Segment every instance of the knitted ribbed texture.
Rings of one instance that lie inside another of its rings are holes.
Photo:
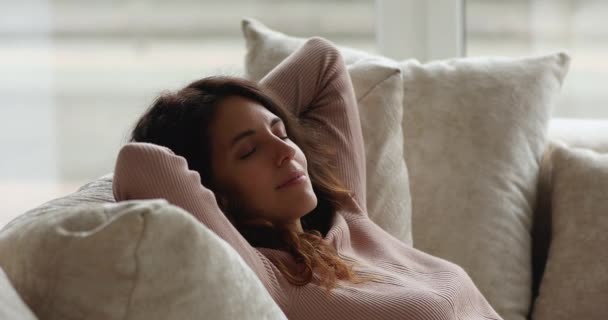
[[[339,286],[328,295],[314,282],[302,287],[291,285],[267,257],[272,256],[281,259],[288,266],[293,265],[293,259],[284,251],[252,247],[233,226],[219,209],[213,192],[201,185],[199,173],[188,169],[185,159],[174,154],[170,149],[147,143],[128,143],[120,150],[114,174],[113,189],[116,200],[163,198],[193,214],[197,219],[234,247],[257,275],[289,319],[468,319],[501,319],[481,294],[466,272],[459,266],[406,245],[386,232],[369,219],[366,213],[365,190],[365,161],[362,135],[354,91],[342,57],[330,41],[315,37],[308,41],[259,82],[272,91],[299,117],[318,125],[324,141],[337,149],[338,155],[335,160],[338,176],[354,194],[353,198],[344,199],[346,210],[341,210],[334,216],[331,228],[325,238],[345,260],[355,261],[360,265],[354,269],[361,274],[373,275],[381,278],[360,284],[339,281]]]

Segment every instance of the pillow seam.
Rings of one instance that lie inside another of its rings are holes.
[[[363,100],[369,95],[378,87],[383,83],[396,74],[400,73],[400,71],[398,70],[396,70],[388,76],[382,79],[375,84],[356,101],[359,102]],[[351,84],[352,82],[352,77],[351,79]]]
[[[137,284],[138,277],[140,270],[140,263],[138,257],[138,253],[143,240],[144,235],[146,227],[146,220],[144,217],[145,213],[139,214],[139,215],[142,220],[141,225],[141,230],[137,244],[134,250],[133,256],[135,263],[134,277],[132,287],[128,296],[126,308],[123,320],[129,319],[130,311],[132,307],[133,302],[133,298]]]

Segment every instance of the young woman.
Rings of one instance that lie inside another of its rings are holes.
[[[234,247],[253,270],[289,319],[501,319],[460,266],[409,247],[386,232],[369,219],[366,211],[365,166],[363,140],[354,91],[342,57],[332,43],[320,37],[310,39],[258,83],[231,77],[210,77],[199,80],[176,92],[162,94],[137,122],[130,141],[120,150],[114,174],[113,187],[116,200],[163,198],[193,214],[197,219]]]

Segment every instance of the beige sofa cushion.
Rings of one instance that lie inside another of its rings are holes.
[[[399,68],[388,60],[373,58],[365,53],[352,50],[345,52],[340,48],[341,54],[350,57],[345,60],[357,99],[366,153],[366,199],[369,218],[386,231],[406,244],[412,244],[411,219],[411,202],[407,169],[403,157],[403,145],[401,124],[403,95],[402,90],[402,82]],[[250,79],[258,80],[262,78],[299,46],[304,43],[305,38],[293,38],[271,30],[251,18],[241,22],[248,50],[245,62],[245,68]],[[356,55],[355,59],[349,52]]]
[[[534,304],[533,320],[585,319],[590,320],[608,319],[608,276],[606,272],[608,264],[608,256],[605,251],[608,246],[608,154],[600,154],[588,149],[569,147],[562,143],[556,142],[551,147],[550,158],[553,166],[552,173],[552,236],[547,263],[540,287],[540,293]]]
[[[339,47],[347,63],[368,59],[378,59],[401,68],[403,80],[403,129],[404,153],[409,177],[412,202],[413,245],[421,250],[456,263],[464,268],[497,312],[507,320],[525,319],[530,307],[532,282],[531,269],[531,228],[540,160],[547,141],[547,128],[553,104],[569,66],[569,56],[559,53],[519,58],[493,57],[459,58],[422,64],[414,60],[396,61],[355,50]],[[268,61],[281,59],[303,40],[272,30],[254,19],[244,20],[243,27],[247,43],[246,68],[251,75],[266,72],[273,64]]]
[[[33,320],[37,319],[30,309],[28,308],[15,290],[3,270],[0,267],[0,319],[6,319]]]
[[[211,319],[286,319],[254,273],[227,243],[201,224],[187,212],[160,199],[101,204],[86,204],[67,209],[55,209],[35,218],[18,221],[0,232],[0,263],[23,299],[40,319],[200,319],[201,316]]]
[[[552,165],[551,152],[555,144],[565,144],[570,147],[591,149],[599,153],[608,153],[608,119],[582,119],[560,118],[552,118],[549,124],[549,129],[548,133],[549,143],[545,151],[541,165],[539,176],[538,192],[532,233],[533,237],[533,293],[534,297],[538,297],[538,291],[546,263],[550,241],[551,233],[551,181]]]

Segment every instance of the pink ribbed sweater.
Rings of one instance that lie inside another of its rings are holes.
[[[358,262],[360,274],[372,274],[382,279],[355,285],[342,280],[328,297],[323,289],[314,283],[299,287],[290,284],[267,257],[278,257],[288,265],[293,267],[293,260],[286,252],[264,248],[254,248],[246,241],[221,212],[211,191],[201,185],[199,173],[188,169],[185,159],[174,154],[170,149],[147,143],[127,143],[119,152],[114,174],[113,189],[116,200],[163,198],[193,214],[197,219],[230,244],[243,258],[259,277],[271,295],[289,319],[349,319],[501,319],[482,295],[464,270],[454,263],[432,256],[403,243],[386,232],[368,218],[366,211],[365,162],[363,141],[357,105],[352,84],[341,56],[333,44],[324,39],[316,37],[308,41],[260,81],[263,86],[272,91],[298,116],[317,124],[326,141],[336,147],[339,155],[336,159],[337,174],[354,194],[352,198],[343,199],[348,210],[338,211],[334,216],[331,228],[325,238],[345,260]]]

